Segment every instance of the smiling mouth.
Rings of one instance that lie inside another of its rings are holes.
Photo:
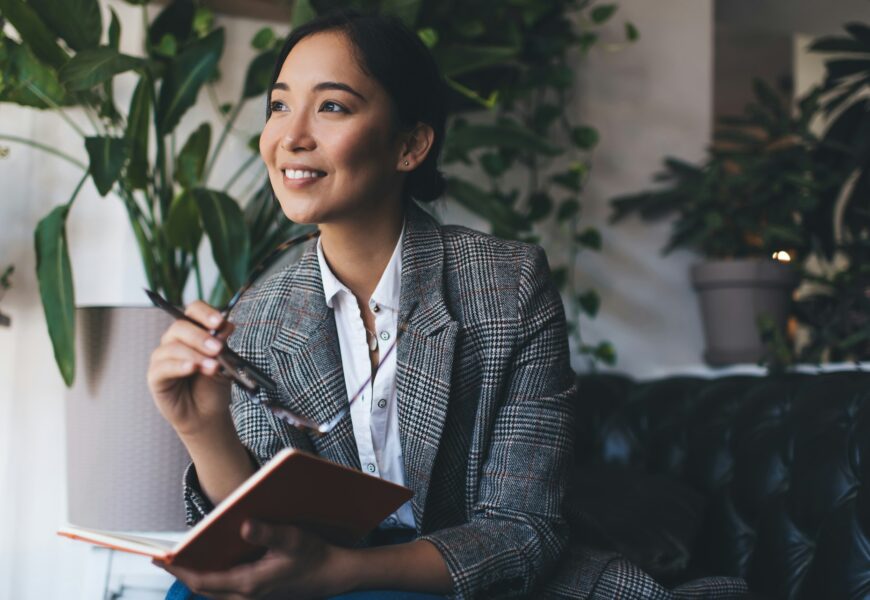
[[[282,171],[285,178],[298,181],[301,180],[311,180],[321,178],[326,176],[326,173],[322,171],[312,170],[300,170],[286,169]]]

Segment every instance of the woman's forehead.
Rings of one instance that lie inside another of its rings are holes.
[[[299,41],[288,55],[279,74],[277,82],[286,84],[292,89],[296,86],[302,86],[304,91],[310,91],[319,83],[326,81],[335,81],[345,83],[358,90],[374,91],[378,84],[360,66],[352,44],[345,34],[338,32],[320,32],[306,37]]]

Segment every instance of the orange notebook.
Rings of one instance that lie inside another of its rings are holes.
[[[220,570],[258,558],[264,550],[249,544],[241,538],[240,529],[245,519],[254,518],[269,523],[302,526],[319,534],[331,542],[342,545],[353,545],[413,496],[409,489],[295,449],[284,449],[232,493],[180,540],[176,542],[140,536],[68,526],[57,531],[59,535],[118,550],[150,556],[175,565],[202,570]]]

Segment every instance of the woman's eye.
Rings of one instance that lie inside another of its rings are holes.
[[[286,105],[282,102],[277,100],[275,101],[270,102],[270,110],[273,112],[278,112],[282,111],[286,109]]]
[[[325,112],[347,112],[347,110],[341,105],[335,102],[331,101],[325,101],[321,106],[321,110]]]

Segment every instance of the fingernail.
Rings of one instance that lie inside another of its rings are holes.
[[[213,338],[207,338],[204,343],[204,345],[208,350],[213,351],[218,351],[221,349],[221,345],[218,341]]]
[[[202,366],[207,369],[212,369],[217,367],[217,361],[213,359],[207,358],[202,361]]]
[[[220,315],[214,314],[216,315],[211,315],[208,319],[209,323],[213,326],[217,326],[222,322],[222,318]]]

